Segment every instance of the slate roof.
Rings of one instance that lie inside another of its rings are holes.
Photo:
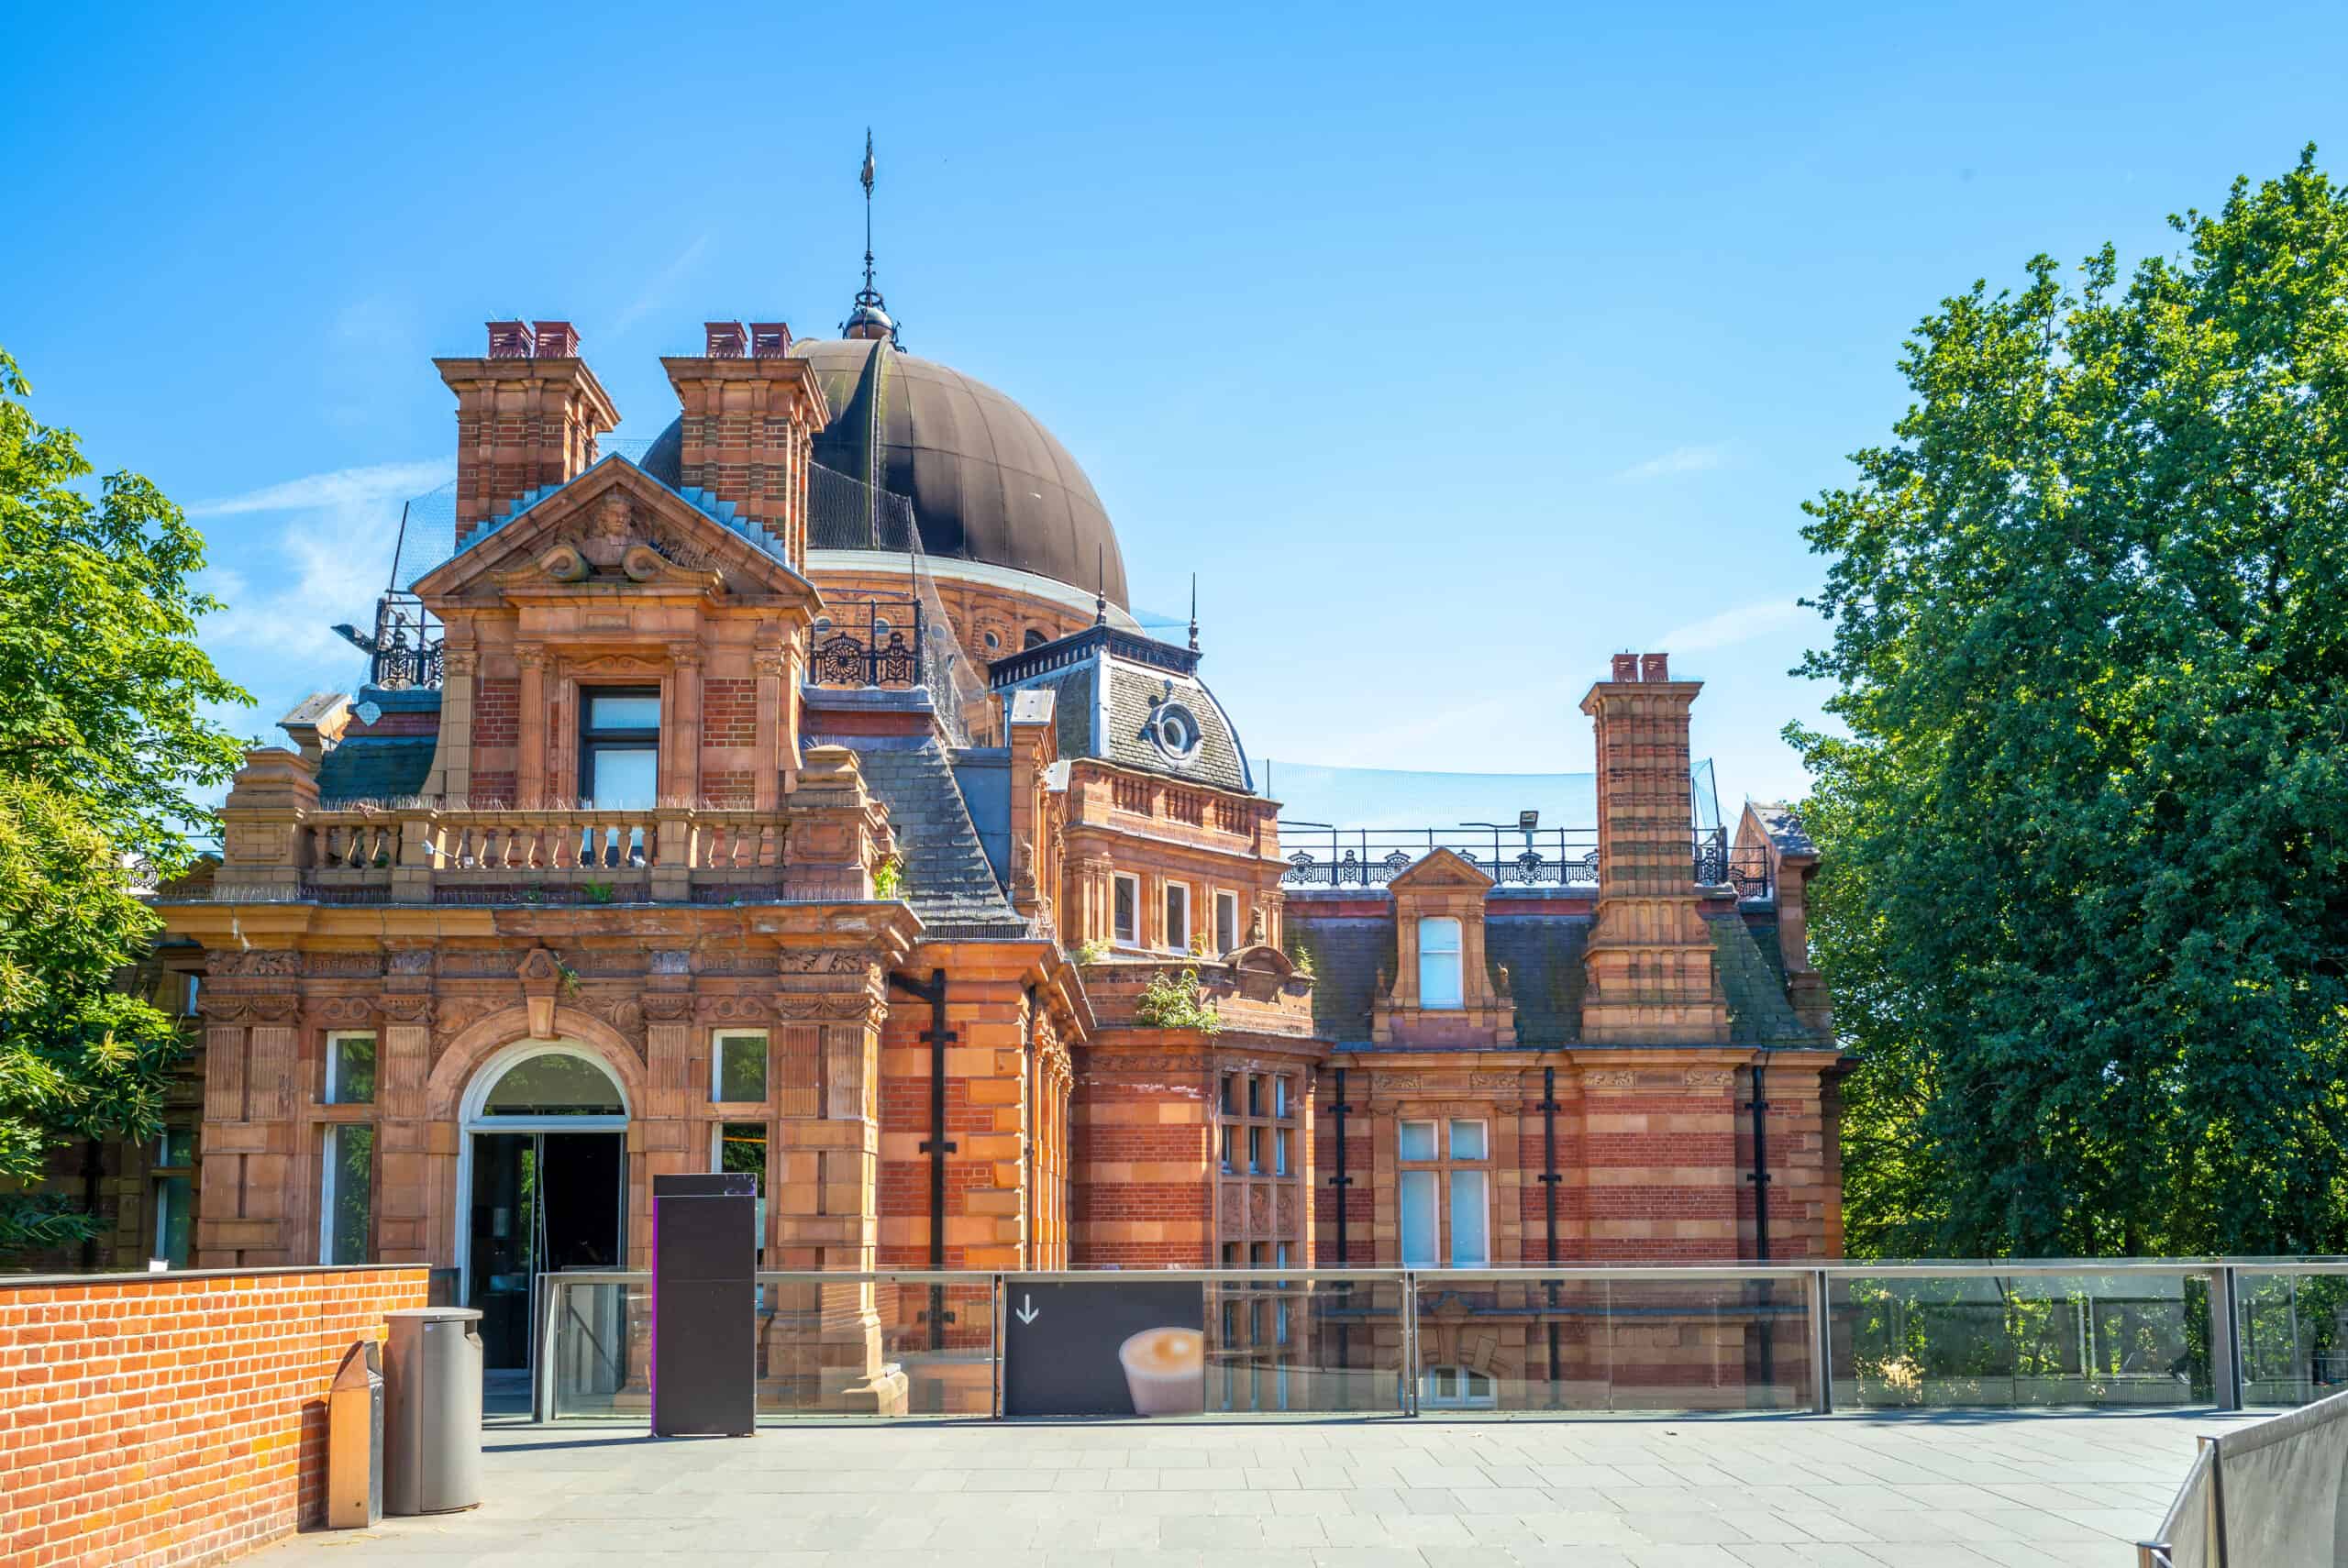
[[[867,746],[856,748],[866,786],[888,811],[903,866],[903,893],[931,937],[980,940],[1025,937],[1027,923],[1013,910],[992,871],[946,753],[933,741],[925,740],[917,747]]]
[[[381,712],[387,734],[370,734],[371,727],[353,715],[341,741],[323,755],[316,778],[322,806],[395,800],[422,794],[437,746],[437,728],[443,693],[431,688],[391,690],[364,686],[353,696],[354,706],[371,702]],[[415,733],[428,723],[427,733]]]
[[[1786,996],[1782,972],[1770,965],[1755,935],[1741,918],[1732,915],[1707,919],[1706,923],[1714,946],[1722,987],[1727,1001],[1732,1043],[1753,1045],[1815,1043],[1814,1038],[1804,1029]]]
[[[1489,916],[1484,928],[1488,966],[1508,967],[1518,1044],[1530,1050],[1578,1043],[1585,982],[1584,955],[1593,922],[1586,915]],[[1343,1047],[1368,1045],[1379,973],[1392,979],[1399,950],[1391,917],[1356,915],[1315,916],[1308,901],[1290,900],[1283,922],[1290,954],[1309,954],[1315,975],[1313,999],[1315,1032]],[[1731,1043],[1748,1045],[1815,1044],[1787,999],[1773,922],[1757,932],[1735,916],[1707,920],[1730,1015]]]
[[[1791,805],[1782,802],[1752,802],[1750,807],[1759,823],[1781,855],[1799,854],[1816,855],[1816,846],[1803,827],[1797,812]]]
[[[1002,693],[1046,689],[1056,693],[1055,731],[1060,757],[1093,757],[1141,771],[1243,793],[1254,793],[1252,773],[1238,732],[1211,690],[1195,674],[1199,652],[1099,624],[993,662],[993,689]],[[1147,737],[1148,721],[1162,701],[1180,703],[1195,720],[1201,740],[1193,752],[1178,759]]]
[[[1484,926],[1488,964],[1509,968],[1518,1043],[1528,1048],[1555,1046],[1578,1042],[1585,977],[1583,955],[1593,922],[1587,916],[1531,916],[1487,919]]]

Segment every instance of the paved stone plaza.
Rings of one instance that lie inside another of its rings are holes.
[[[2155,1526],[2192,1458],[2194,1436],[2243,1418],[2117,1413],[2085,1416],[1939,1415],[1481,1421],[801,1425],[763,1428],[754,1439],[655,1441],[636,1428],[495,1426],[487,1433],[486,1506],[466,1514],[389,1521],[374,1531],[305,1535],[255,1558],[261,1568],[430,1559],[443,1564],[548,1565],[608,1559],[651,1565],[742,1562],[815,1568],[1212,1568],[1238,1563],[1299,1568],[1936,1568],[2131,1563],[2130,1542]]]

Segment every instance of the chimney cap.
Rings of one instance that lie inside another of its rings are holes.
[[[1638,656],[1631,653],[1619,653],[1611,657],[1611,677],[1614,682],[1634,682],[1639,679]]]
[[[737,359],[745,357],[748,339],[743,325],[737,321],[705,321],[705,356],[714,359]]]
[[[535,354],[541,358],[578,358],[580,338],[571,323],[562,320],[539,320],[535,323]]]
[[[752,358],[781,358],[788,356],[792,340],[791,333],[786,322],[750,322],[749,328]]]
[[[1650,653],[1640,656],[1641,679],[1646,682],[1667,682],[1670,679],[1667,653]]]
[[[493,320],[486,323],[488,348],[488,358],[530,358],[534,351],[534,341],[527,323],[517,319],[508,320]]]

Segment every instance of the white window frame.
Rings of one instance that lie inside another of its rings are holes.
[[[768,1029],[726,1027],[711,1030],[709,1102],[714,1105],[765,1105],[773,1099],[771,1045]],[[730,1101],[722,1099],[724,1043],[728,1041],[753,1038],[759,1040],[763,1066],[761,1076],[765,1092],[760,1099],[749,1101]]]
[[[1398,1247],[1402,1249],[1403,1267],[1490,1267],[1493,1249],[1493,1206],[1495,1187],[1490,1121],[1482,1118],[1412,1115],[1396,1119]],[[1408,1250],[1411,1226],[1408,1204],[1400,1199],[1405,1177],[1423,1175],[1435,1178],[1432,1219],[1435,1228],[1431,1261],[1412,1261]],[[1462,1260],[1457,1256],[1455,1198],[1457,1176],[1471,1176],[1480,1187],[1481,1256]],[[1431,1128],[1433,1156],[1416,1159],[1403,1154],[1405,1128]],[[1473,1158],[1455,1157],[1456,1128],[1476,1126],[1483,1154]]]
[[[1213,896],[1215,955],[1219,957],[1237,949],[1244,936],[1239,921],[1239,901],[1237,893],[1228,889],[1214,889]],[[1228,944],[1224,938],[1226,923],[1230,933]]]
[[[153,1215],[149,1259],[167,1259],[165,1236],[169,1227],[171,1210],[169,1180],[175,1178],[183,1179],[187,1186],[187,1202],[192,1210],[195,1197],[196,1167],[193,1160],[182,1165],[170,1163],[171,1140],[175,1132],[183,1133],[189,1138],[192,1150],[196,1132],[194,1126],[167,1123],[158,1135],[155,1160],[149,1169],[149,1189]],[[190,1231],[190,1257],[176,1267],[194,1263],[194,1229]]]
[[[1140,932],[1142,900],[1141,879],[1136,874],[1113,873],[1113,894],[1110,912],[1112,942],[1135,947],[1143,945]],[[1131,890],[1132,926],[1121,930],[1117,924],[1117,908],[1116,890],[1121,885]]]
[[[380,1088],[382,1059],[382,1041],[377,1032],[372,1030],[338,1030],[328,1032],[326,1037],[325,1071],[322,1104],[373,1104],[372,1098],[365,1101],[347,1101],[338,1098],[339,1043],[347,1040],[364,1039],[372,1043],[375,1048],[377,1066],[377,1088]]]
[[[1419,1404],[1423,1408],[1496,1408],[1498,1384],[1490,1374],[1462,1365],[1449,1364],[1426,1368],[1422,1375]],[[1472,1376],[1483,1379],[1485,1392],[1480,1395],[1470,1394],[1468,1379]],[[1438,1392],[1439,1379],[1447,1379],[1456,1392],[1446,1395]]]
[[[366,1255],[347,1264],[334,1255],[334,1234],[338,1176],[341,1164],[337,1146],[345,1128],[364,1127],[372,1134],[376,1125],[371,1121],[327,1122],[322,1129],[318,1260],[322,1267],[357,1267],[372,1262],[372,1231],[374,1218],[371,1183],[381,1145],[371,1150],[368,1235],[361,1250]]]
[[[1457,916],[1437,915],[1420,917],[1417,926],[1419,980],[1419,1006],[1431,1010],[1456,1010],[1464,1008],[1464,922]],[[1428,984],[1431,959],[1448,959],[1450,970],[1448,994],[1440,999]],[[1430,950],[1427,940],[1431,928],[1448,927],[1454,942],[1450,947]]]
[[[1189,883],[1167,878],[1162,884],[1164,896],[1162,900],[1167,928],[1164,933],[1165,945],[1170,951],[1185,954],[1189,952],[1193,931],[1192,890]],[[1172,921],[1173,904],[1179,894],[1182,915],[1181,929],[1179,936],[1174,933]]]

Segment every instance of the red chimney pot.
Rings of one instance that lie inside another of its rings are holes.
[[[781,322],[750,323],[751,354],[753,358],[783,358],[788,356],[792,339],[787,324]]]
[[[705,322],[705,355],[713,359],[739,359],[745,356],[748,339],[744,327],[739,322]]]
[[[518,320],[487,322],[488,346],[488,358],[529,358],[533,352],[533,342],[527,323]]]
[[[1667,653],[1650,653],[1641,657],[1641,679],[1649,682],[1667,682],[1671,679],[1668,672]]]
[[[537,358],[570,359],[578,357],[580,337],[570,322],[558,320],[540,320],[534,323]]]
[[[1611,679],[1616,682],[1633,682],[1638,680],[1638,656],[1627,652],[1611,656]]]

